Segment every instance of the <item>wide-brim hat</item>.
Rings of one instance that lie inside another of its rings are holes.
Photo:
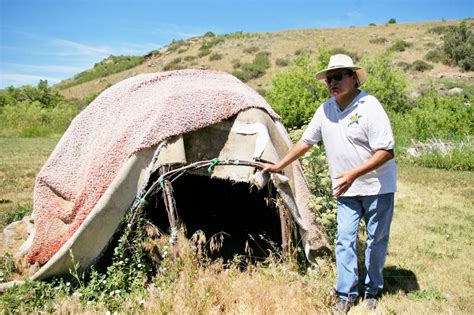
[[[330,57],[329,63],[327,68],[315,74],[316,79],[321,80],[325,80],[327,72],[338,69],[349,69],[355,72],[357,76],[359,82],[359,86],[363,84],[367,79],[367,73],[364,68],[360,67],[361,66],[354,65],[352,58],[346,55],[342,54],[337,54]]]

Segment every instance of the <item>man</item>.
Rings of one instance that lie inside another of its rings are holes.
[[[333,308],[334,313],[347,313],[351,306],[357,301],[359,294],[358,286],[359,278],[356,247],[358,226],[361,218],[365,219],[367,230],[367,245],[365,255],[365,263],[366,275],[362,282],[362,292],[365,298],[365,304],[370,309],[375,309],[380,291],[383,287],[383,269],[386,256],[396,188],[396,167],[394,157],[394,140],[389,120],[383,108],[377,99],[358,89],[367,80],[367,73],[363,68],[354,65],[351,57],[341,54],[331,56],[328,68],[317,73],[315,78],[325,81],[332,97],[319,107],[299,142],[293,147],[281,161],[274,165],[265,164],[263,172],[278,172],[309,150],[313,145],[323,140],[328,161],[334,194],[337,198],[337,224],[336,261],[338,277],[335,287],[338,299]]]

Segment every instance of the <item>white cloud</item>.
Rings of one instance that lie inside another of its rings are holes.
[[[0,83],[0,89],[10,85],[19,86],[28,84],[35,85],[41,80],[47,80],[49,84],[54,84],[60,82],[62,79],[54,77],[49,77],[34,75],[29,75],[18,73],[7,73],[1,72],[0,75],[1,78]]]
[[[67,73],[73,73],[84,70],[82,68],[73,66],[55,65],[36,65],[24,64],[8,63],[4,63],[5,66],[10,68],[14,68],[18,71],[30,73],[34,73],[39,71],[42,72]]]

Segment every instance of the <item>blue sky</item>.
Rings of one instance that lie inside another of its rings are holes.
[[[462,19],[474,16],[474,0],[401,0],[397,1],[379,0],[309,1],[293,0],[289,1],[275,0],[247,1],[208,0],[204,1],[100,0],[0,0],[0,89],[10,85],[18,86],[29,84],[35,85],[41,79],[47,79],[51,85],[89,68],[109,55],[142,55],[168,44],[173,40],[184,39],[211,31],[218,35],[240,31],[247,32],[260,32],[290,29],[342,27],[384,23],[394,17],[398,23],[424,21]]]

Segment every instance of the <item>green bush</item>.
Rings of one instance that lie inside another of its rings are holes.
[[[411,65],[412,64],[402,61],[401,61],[397,63],[397,66],[404,71],[408,71],[410,69]]]
[[[213,32],[209,31],[205,33],[204,36],[205,37],[215,37],[215,34]]]
[[[443,37],[443,51],[446,57],[446,63],[450,65],[460,66],[467,71],[474,70],[474,36],[472,33],[472,29],[464,21],[458,26],[449,28]]]
[[[238,70],[235,70],[232,74],[244,82],[263,76],[266,72],[266,71],[271,65],[269,58],[270,53],[265,51],[257,53],[252,63],[246,63],[240,64],[234,63],[234,67],[238,64]]]
[[[410,107],[406,94],[408,83],[406,76],[403,71],[394,66],[392,62],[392,56],[388,51],[372,58],[362,59],[361,64],[368,73],[368,79],[362,87],[363,90],[377,97],[386,110],[397,112],[402,112]]]
[[[420,60],[416,60],[411,64],[410,69],[416,71],[422,72],[433,69],[433,65],[429,64],[424,61]]]
[[[184,57],[183,60],[186,61],[190,62],[195,60],[197,57],[192,55],[188,55]]]
[[[276,65],[281,67],[285,67],[289,65],[289,63],[288,59],[281,58],[277,58],[275,62]]]
[[[396,23],[396,19],[394,18],[390,18],[392,19],[389,19],[387,23],[390,24],[395,24]]]
[[[428,33],[432,33],[436,34],[441,35],[447,32],[453,26],[445,26],[442,25],[438,26],[432,27],[427,30]]]
[[[441,96],[434,89],[429,92],[417,98],[415,102],[417,106],[399,115],[394,115],[392,122],[396,127],[395,132],[401,145],[408,147],[411,143],[411,139],[423,142],[433,138],[442,139],[448,141],[462,141],[469,135],[473,135],[474,127],[472,117],[474,117],[474,110],[470,104],[474,101],[474,97],[467,101],[462,95],[454,96]]]
[[[0,130],[0,136],[15,137],[27,137],[46,136],[63,133],[69,125],[73,117],[76,116],[82,106],[77,102],[67,100],[56,91],[47,86],[47,81],[40,81],[37,87],[27,86],[20,88],[9,87],[0,93],[0,124],[2,127]]]
[[[376,24],[374,23],[369,23],[369,26],[376,26]]]
[[[347,55],[351,57],[354,63],[358,63],[360,59],[360,56],[353,52],[347,50],[343,48],[335,48],[330,50],[330,54],[332,55],[339,54],[343,54]]]
[[[204,50],[200,50],[198,54],[198,57],[203,57],[208,55],[211,54],[212,51],[209,49],[202,49]]]
[[[163,66],[163,71],[167,71],[184,69],[185,68],[183,64],[180,62],[182,62],[182,58],[181,57],[177,57],[171,61],[167,63]]]
[[[412,44],[407,42],[403,40],[398,40],[393,44],[391,45],[390,50],[394,51],[398,51],[400,52],[405,51],[406,48],[408,48],[412,46]]]
[[[210,55],[209,58],[210,61],[221,60],[223,57],[223,55],[218,53],[214,53]]]
[[[256,46],[252,46],[247,48],[246,48],[242,51],[249,54],[252,54],[258,51],[260,49]]]
[[[385,44],[388,40],[384,37],[377,37],[372,39],[371,40],[370,38],[369,43],[378,44]]]
[[[216,37],[205,38],[199,50],[203,51],[204,50],[209,50],[216,45],[224,41],[225,41],[225,36],[214,36]]]
[[[429,50],[425,56],[425,57],[428,61],[437,62],[442,62],[446,58],[442,50],[438,48],[434,48],[434,49]]]
[[[265,96],[267,100],[275,110],[282,118],[284,125],[288,127],[300,127],[310,120],[318,106],[329,96],[325,85],[320,83],[315,79],[314,74],[321,68],[320,63],[326,63],[329,58],[329,51],[321,51],[319,59],[325,59],[319,62],[312,61],[308,55],[303,55],[297,58],[287,71],[277,74],[272,82],[272,86],[267,92]]]
[[[126,70],[134,67],[144,62],[146,57],[142,56],[115,56],[111,55],[93,66],[93,68],[80,73],[76,75],[72,81],[67,82],[58,84],[59,89],[64,89],[103,77]]]

